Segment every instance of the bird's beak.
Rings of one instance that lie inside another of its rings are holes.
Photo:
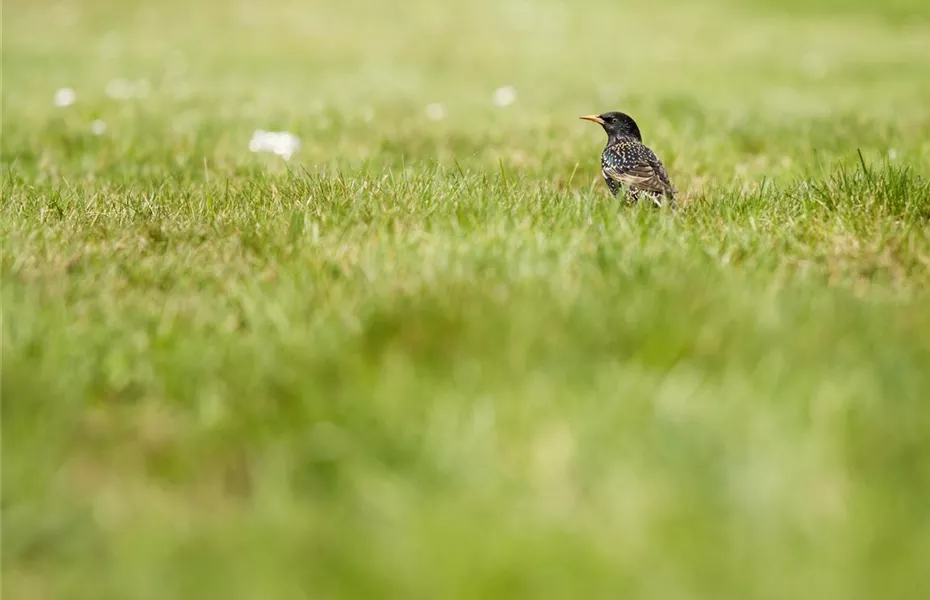
[[[587,115],[589,116],[584,116],[580,117],[580,119],[589,121],[603,125],[604,125],[604,121],[600,116],[596,115]]]

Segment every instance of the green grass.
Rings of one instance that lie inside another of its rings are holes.
[[[912,599],[930,597],[930,110],[930,5],[920,0],[719,1],[642,3],[537,1],[405,2],[63,2],[11,0],[3,6],[2,207],[3,592],[11,598],[323,598],[567,598]],[[628,206],[609,197],[597,173],[603,133],[577,116],[614,108],[632,113],[683,193],[679,211]],[[292,161],[247,152],[249,136],[257,128],[292,130],[303,142]],[[107,97],[107,83],[116,78],[147,81],[149,93],[124,101]],[[491,104],[494,89],[514,85],[519,99],[506,109]],[[54,107],[54,91],[68,85],[78,92],[74,106]],[[430,122],[424,107],[443,102],[449,118]],[[108,125],[102,136],[90,133],[97,118]]]

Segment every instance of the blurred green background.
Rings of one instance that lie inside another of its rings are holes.
[[[622,108],[641,121],[645,137],[683,177],[725,179],[771,177],[828,164],[855,148],[895,148],[902,159],[926,162],[924,99],[929,93],[925,2],[903,0],[879,5],[863,2],[723,2],[589,3],[577,6],[559,2],[348,2],[50,3],[10,2],[4,15],[6,154],[25,147],[44,155],[19,157],[22,164],[67,168],[45,126],[53,118],[77,129],[100,117],[114,134],[92,142],[95,163],[83,167],[123,172],[135,167],[119,164],[129,150],[146,158],[152,169],[209,158],[220,166],[241,163],[249,134],[256,128],[293,130],[303,138],[302,165],[397,165],[406,157],[428,156],[444,163],[495,165],[500,159],[521,169],[543,168],[565,176],[579,163],[589,175],[597,166],[575,152],[581,139],[594,146],[598,135],[575,121],[579,114]],[[112,82],[145,82],[145,102],[112,102],[105,91]],[[80,100],[69,114],[56,110],[50,99],[59,87],[73,87]],[[505,85],[516,89],[519,101],[503,112],[491,103],[494,90]],[[443,103],[448,117],[438,125],[426,118],[426,105]]]
[[[930,597],[930,373],[930,104],[930,4],[925,1],[756,0],[382,2],[7,0],[2,17],[3,592],[11,598],[896,598]],[[604,133],[577,116],[614,109],[630,112],[668,168],[686,204],[679,213],[628,207],[606,195],[597,169]],[[292,132],[301,148],[290,160],[248,150],[255,129]]]

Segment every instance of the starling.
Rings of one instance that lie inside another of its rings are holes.
[[[654,152],[643,144],[639,128],[631,117],[621,112],[609,112],[599,115],[582,116],[582,119],[600,124],[608,135],[608,142],[601,156],[602,174],[611,192],[615,195],[624,187],[635,202],[643,196],[659,206],[664,198],[674,201],[676,191],[670,182],[666,169]]]

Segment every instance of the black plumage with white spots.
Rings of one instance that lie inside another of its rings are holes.
[[[602,174],[611,192],[616,195],[622,190],[626,190],[632,200],[647,199],[659,206],[665,201],[674,202],[676,191],[663,164],[653,151],[643,144],[639,128],[632,118],[622,112],[611,112],[581,118],[601,124],[608,136],[608,143],[602,153],[601,160]]]

